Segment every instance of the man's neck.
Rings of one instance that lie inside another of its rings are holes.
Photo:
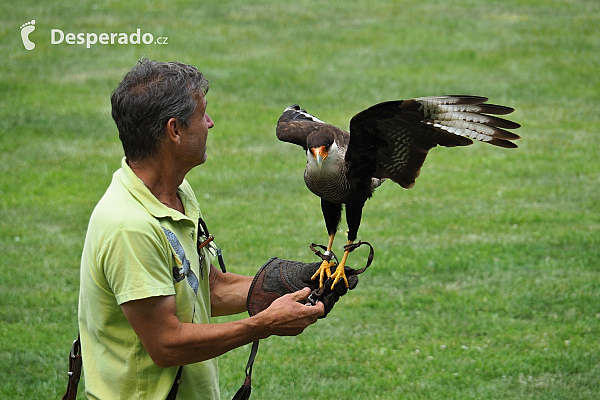
[[[160,159],[153,159],[148,161],[137,162],[128,160],[128,164],[136,175],[159,201],[168,207],[184,213],[183,205],[178,195],[177,189],[183,181],[185,174],[178,170],[174,163],[166,162]]]

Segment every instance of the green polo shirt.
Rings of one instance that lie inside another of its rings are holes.
[[[196,248],[197,226],[200,210],[194,192],[185,180],[177,190],[185,210],[185,215],[160,203],[131,169],[123,158],[122,168],[115,172],[111,184],[94,210],[89,223],[82,256],[80,278],[79,320],[86,391],[90,399],[165,399],[175,379],[177,367],[161,368],[154,364],[141,342],[126,319],[120,307],[125,302],[157,296],[176,295],[177,317],[183,322],[209,323],[211,314],[208,272],[211,258],[207,251],[203,250],[202,270]],[[177,399],[219,399],[217,359],[207,361],[184,366]]]

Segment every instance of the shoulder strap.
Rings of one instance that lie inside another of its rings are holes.
[[[214,240],[214,238],[209,232],[205,222],[202,218],[199,218],[198,225],[198,236],[197,247],[198,253],[205,246]],[[166,399],[167,400],[175,400],[181,382],[181,378],[183,366],[179,366],[176,376],[171,389]],[[219,263],[223,272],[226,272],[224,263],[220,247],[218,247],[217,254],[219,258]],[[200,241],[201,236],[207,237],[205,241]]]

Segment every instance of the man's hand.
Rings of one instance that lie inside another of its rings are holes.
[[[302,333],[305,328],[317,321],[318,317],[322,316],[325,311],[324,304],[320,302],[313,306],[303,304],[311,292],[311,288],[305,288],[298,291],[284,295],[273,301],[269,307],[255,316],[264,319],[264,325],[269,328],[270,334],[282,336],[294,336]]]

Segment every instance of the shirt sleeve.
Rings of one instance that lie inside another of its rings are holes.
[[[119,229],[104,246],[99,256],[99,263],[102,267],[107,281],[119,305],[129,301],[158,296],[175,295],[175,290],[173,284],[171,261],[171,252],[156,233],[130,229]]]

